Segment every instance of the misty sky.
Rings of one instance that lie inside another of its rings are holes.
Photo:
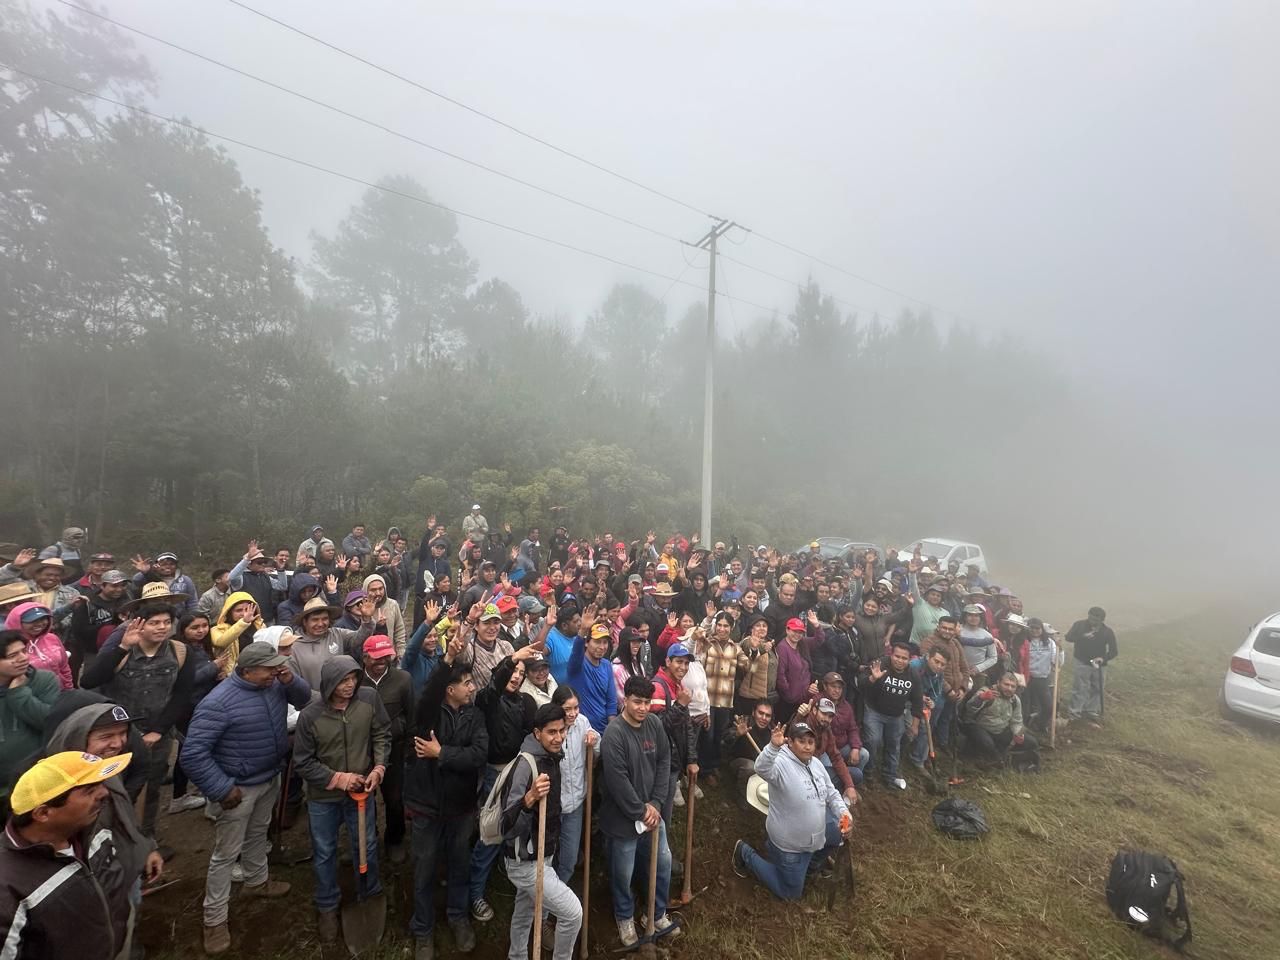
[[[1204,410],[1189,388],[1212,381],[1215,404],[1227,386],[1249,394],[1237,415],[1263,407],[1278,283],[1280,193],[1275,172],[1280,93],[1274,57],[1280,6],[1272,3],[842,3],[364,2],[249,0],[257,7],[639,180],[922,299],[987,329],[1014,330],[1055,351],[1088,352],[1086,367],[1152,388],[1153,401]],[[411,173],[443,202],[703,285],[706,256],[524,189],[139,38],[158,75],[157,107],[222,132],[361,176]],[[218,0],[116,0],[107,9],[129,23],[419,137],[675,235],[695,240],[708,226],[700,215],[636,190]],[[660,296],[669,283],[463,220],[460,231],[483,276],[500,276],[518,288],[533,311],[579,322],[617,280],[637,280]],[[261,190],[271,236],[298,259],[309,259],[309,230],[330,231],[363,188],[231,147],[247,182]],[[728,253],[799,281],[810,271],[844,301],[890,316],[912,303],[753,238]],[[786,310],[795,290],[729,262],[722,276],[730,293]],[[739,303],[719,307],[727,330],[745,329],[760,311]],[[703,293],[678,285],[668,298],[672,320]]]

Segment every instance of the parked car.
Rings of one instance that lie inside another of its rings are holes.
[[[1220,704],[1224,716],[1246,716],[1280,723],[1280,612],[1264,619],[1251,630],[1244,642],[1232,655],[1220,696]]]
[[[935,537],[910,541],[905,547],[899,549],[899,557],[903,559],[909,558],[918,544],[921,549],[921,554],[924,558],[937,557],[941,564],[941,568],[944,572],[951,561],[958,561],[962,574],[970,564],[976,565],[983,576],[989,572],[983,549],[977,544]]]
[[[852,551],[856,554],[865,555],[866,550],[874,550],[882,566],[884,559],[884,549],[872,543],[852,540],[841,537],[820,537],[815,539],[819,546],[819,553],[825,559],[839,559],[844,558]],[[796,553],[804,553],[809,551],[810,545],[814,540],[797,548]]]

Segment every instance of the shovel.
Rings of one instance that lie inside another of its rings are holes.
[[[354,957],[376,946],[381,940],[385,930],[386,912],[386,897],[381,893],[367,899],[363,896],[368,879],[366,805],[369,793],[363,792],[352,792],[349,797],[357,803],[358,827],[358,873],[356,887],[357,900],[342,907],[342,931],[349,953]]]
[[[684,869],[683,889],[680,897],[668,905],[672,907],[681,907],[686,906],[697,896],[708,889],[707,885],[695,892],[692,883],[692,864],[693,850],[694,816],[696,801],[696,790],[698,773],[694,772],[688,775],[688,791]]]
[[[582,923],[579,942],[580,956],[583,960],[587,960],[588,954],[589,892],[590,882],[593,776],[594,757],[592,750],[589,745],[586,750],[586,768],[585,779],[586,787],[583,832],[584,838],[582,912]]]
[[[933,795],[947,794],[947,787],[939,781],[936,769],[936,753],[932,733],[931,712],[930,708],[925,708],[923,718],[926,730],[928,749],[926,791]]]

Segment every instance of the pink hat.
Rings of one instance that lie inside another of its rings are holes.
[[[805,625],[801,619],[792,617],[786,622],[786,629],[801,632],[805,632]]]

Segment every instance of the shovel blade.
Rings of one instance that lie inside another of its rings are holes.
[[[345,943],[351,956],[355,957],[375,947],[381,940],[385,932],[386,912],[386,897],[383,892],[363,900],[347,904],[342,907],[342,930]]]

